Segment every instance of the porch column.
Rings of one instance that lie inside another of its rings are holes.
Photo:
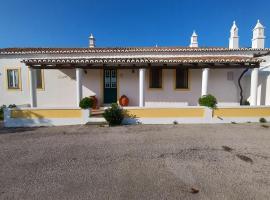
[[[258,76],[259,70],[258,68],[254,68],[251,73],[251,79],[250,94],[250,105],[255,106],[257,105],[257,94],[258,80]]]
[[[144,107],[145,103],[144,94],[145,90],[144,92],[145,88],[144,90],[145,80],[145,69],[139,69],[139,107]]]
[[[36,89],[37,85],[36,74],[36,69],[34,69],[30,67],[29,69],[30,71],[30,104],[32,108],[35,107],[37,107],[37,100]]]
[[[206,95],[208,92],[208,80],[209,72],[209,68],[203,68],[202,71],[202,85],[201,96]]]
[[[82,69],[78,68],[76,68],[76,83],[77,99],[77,106],[79,107],[80,102],[82,98]]]

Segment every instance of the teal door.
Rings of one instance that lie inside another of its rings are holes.
[[[104,73],[104,79],[103,77],[104,83],[104,104],[109,104],[118,102],[117,101],[117,70],[115,69],[105,69],[103,75]]]

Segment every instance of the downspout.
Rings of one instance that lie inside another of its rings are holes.
[[[240,105],[243,105],[243,89],[241,84],[241,80],[242,78],[249,69],[250,68],[246,68],[241,74],[238,79],[238,83],[240,90]],[[256,54],[253,54],[253,56],[254,58],[259,57],[270,55],[270,51],[265,52],[267,53],[260,53],[260,52]]]
[[[241,74],[238,79],[238,83],[240,90],[240,105],[243,105],[243,89],[241,84],[241,80],[242,78],[249,69],[250,68],[246,68]]]

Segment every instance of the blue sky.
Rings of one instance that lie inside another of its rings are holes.
[[[263,25],[266,26],[266,36],[270,36],[270,32],[267,28],[270,24],[270,15],[269,10],[270,4],[270,0],[253,1],[247,0],[155,0],[53,0],[0,0],[1,11],[0,14],[0,48],[11,47],[88,47],[88,37],[91,32],[95,35],[98,47],[121,46],[167,46],[185,46],[189,45],[190,36],[195,29],[199,36],[199,46],[228,46],[229,31],[233,21],[235,19],[239,28],[240,42],[241,47],[251,47],[252,30],[256,23],[257,19],[260,19]],[[270,42],[266,39],[266,47],[270,47]]]

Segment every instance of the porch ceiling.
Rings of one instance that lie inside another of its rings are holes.
[[[199,57],[192,56],[188,57],[151,57],[129,58],[63,58],[41,59],[28,59],[21,61],[30,67],[37,68],[47,68],[51,69],[66,68],[102,68],[114,67],[119,68],[146,68],[151,67],[174,68],[180,67],[193,68],[254,68],[259,67],[259,65],[263,60],[259,58],[243,56],[201,56]]]

